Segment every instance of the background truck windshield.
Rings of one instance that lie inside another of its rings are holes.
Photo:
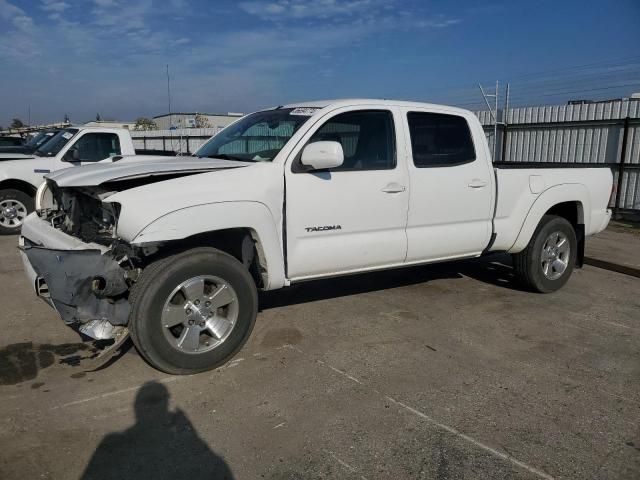
[[[39,147],[36,151],[36,155],[43,156],[55,156],[68,142],[78,131],[78,129],[66,129],[62,130],[56,134],[47,142]]]
[[[202,146],[194,155],[201,157],[208,157],[246,161],[272,161],[300,126],[310,118],[309,111],[299,114],[302,109],[278,109],[259,112],[249,115],[223,130]]]
[[[24,144],[30,147],[36,148],[45,143],[52,138],[55,134],[55,132],[39,132],[28,141]]]

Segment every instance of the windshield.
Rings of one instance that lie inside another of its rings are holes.
[[[314,111],[309,109],[277,109],[254,113],[247,116],[223,130],[202,146],[194,155],[201,157],[209,157],[247,161],[272,161],[301,125],[305,123]]]
[[[35,153],[40,156],[55,156],[69,141],[79,130],[71,128],[69,129],[62,130],[57,133],[48,141],[42,145],[37,149]]]
[[[55,134],[55,132],[48,131],[50,132],[39,132],[28,141],[24,144],[30,147],[36,148],[45,143],[52,138]]]
[[[43,138],[44,138],[45,134],[44,132],[39,132],[34,136],[29,139],[25,144],[27,146],[32,147],[36,147]]]

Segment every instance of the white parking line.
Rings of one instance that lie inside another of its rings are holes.
[[[77,405],[82,404],[112,396],[121,394],[140,389],[143,385],[137,385],[123,389],[105,393],[100,395],[90,397],[66,403],[52,407],[51,410],[55,410]],[[170,377],[167,377],[160,379],[154,381],[164,384],[191,377],[189,376],[174,376]]]
[[[545,472],[517,459],[510,455],[499,451],[461,432],[455,428],[437,421],[426,414],[374,389],[370,388],[375,393],[381,395],[386,399],[398,406],[428,422],[434,426],[482,449],[492,455],[496,457],[509,462],[516,466],[525,470],[545,480],[552,480],[555,478]],[[300,353],[312,361],[324,366],[355,383],[362,386],[369,387],[358,379],[337,368],[334,367],[321,360],[313,358],[313,357],[297,347],[289,344],[288,347]],[[334,456],[334,458],[342,464],[342,462]],[[350,468],[354,468],[348,465],[344,465]]]
[[[326,450],[324,451],[329,454],[335,461],[353,473],[357,473],[358,469],[355,467],[342,460],[338,457],[333,452]],[[367,480],[367,478],[362,475],[360,475],[360,479],[363,480]]]

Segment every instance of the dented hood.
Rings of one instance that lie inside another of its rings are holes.
[[[144,156],[130,156],[116,162],[102,163],[68,168],[51,173],[45,177],[52,180],[60,187],[70,187],[97,186],[111,181],[124,180],[154,176],[160,177],[175,174],[208,172],[212,170],[245,167],[249,163],[237,161],[208,158],[188,157]]]

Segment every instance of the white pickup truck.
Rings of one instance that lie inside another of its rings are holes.
[[[57,310],[65,323],[94,338],[131,336],[137,349],[150,364],[165,372],[183,374],[211,369],[229,360],[250,336],[258,310],[258,290],[277,289],[306,280],[455,259],[478,257],[491,252],[511,252],[516,270],[530,290],[549,293],[561,287],[582,260],[585,237],[605,229],[611,216],[607,207],[612,189],[612,174],[607,168],[494,168],[483,129],[472,112],[445,106],[395,101],[341,100],[295,104],[253,113],[232,124],[202,146],[193,159],[167,159],[153,163],[133,161],[83,167],[50,174],[38,192],[36,212],[25,219],[20,240],[25,270],[36,292]]]
[[[31,154],[12,153],[8,154],[0,153],[0,235],[19,233],[24,218],[34,210],[34,198],[37,188],[43,181],[44,175],[57,170],[100,162],[111,162],[114,157],[119,159],[121,155],[136,155],[136,153],[154,153],[150,151],[135,151],[129,130],[122,128],[88,127],[68,127],[58,132],[40,146]],[[167,152],[159,151],[156,153],[163,154]]]

